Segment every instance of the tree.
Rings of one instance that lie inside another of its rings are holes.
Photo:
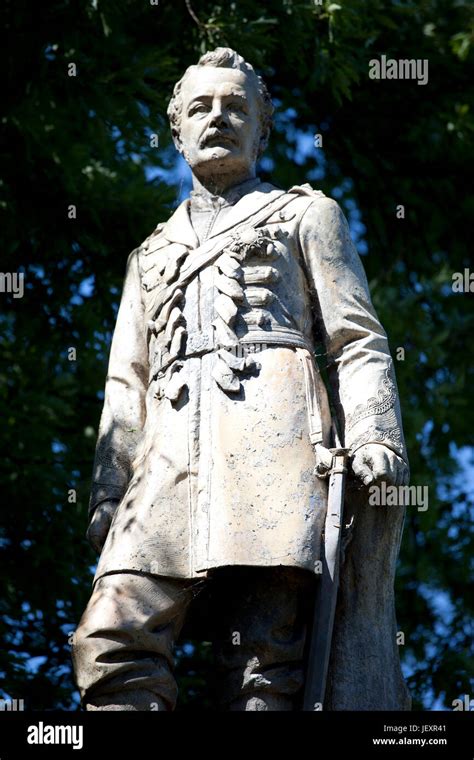
[[[0,405],[4,429],[0,462],[3,491],[0,543],[3,577],[0,669],[4,695],[25,699],[32,708],[75,707],[70,665],[70,637],[88,598],[94,557],[85,541],[88,489],[109,346],[127,255],[175,207],[181,192],[179,170],[166,119],[166,108],[174,83],[205,49],[224,44],[235,48],[263,74],[277,104],[276,127],[260,173],[283,187],[308,181],[339,200],[350,221],[367,271],[376,307],[389,336],[396,363],[414,484],[429,486],[429,507],[425,512],[409,507],[398,578],[398,618],[405,642],[402,651],[416,705],[446,704],[469,691],[469,643],[472,639],[472,480],[469,476],[473,447],[474,413],[466,393],[474,373],[467,356],[474,324],[468,293],[453,293],[452,276],[470,266],[461,232],[474,207],[466,189],[473,170],[472,59],[472,21],[466,4],[452,0],[346,0],[345,4],[270,0],[263,9],[249,0],[236,3],[109,0],[46,0],[40,7],[19,1],[4,13],[10,41],[3,48],[3,68],[12,84],[5,98],[3,169],[0,206],[4,236],[3,273],[24,273],[24,296],[2,291]],[[370,61],[381,57],[428,60],[429,82],[369,78]],[[205,647],[180,658],[189,705],[200,682],[193,674],[207,658]]]

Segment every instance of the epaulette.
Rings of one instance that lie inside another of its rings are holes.
[[[291,187],[288,192],[294,193],[296,194],[316,197],[321,198],[327,197],[321,190],[317,190],[313,189],[309,183],[305,183],[301,185],[296,185]]]
[[[160,223],[138,248],[138,260],[142,286],[146,290],[150,289],[156,281],[157,274],[162,272],[166,264],[166,256],[162,257],[162,249],[169,245],[169,241],[161,235],[165,227],[165,223]]]
[[[165,223],[159,223],[153,231],[147,237],[142,243],[140,247],[145,251],[148,249],[152,241],[156,238],[160,236],[165,226]]]

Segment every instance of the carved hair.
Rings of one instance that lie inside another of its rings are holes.
[[[252,65],[248,63],[235,51],[230,48],[220,47],[208,52],[201,56],[197,64],[187,68],[183,76],[176,84],[167,111],[173,133],[179,135],[183,105],[181,92],[184,81],[196,68],[207,66],[219,68],[229,68],[236,69],[255,79],[258,93],[261,134],[259,156],[263,153],[267,145],[273,122],[272,116],[274,109],[269,92],[262,78],[257,75]]]

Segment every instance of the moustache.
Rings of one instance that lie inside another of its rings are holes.
[[[223,140],[231,143],[235,145],[236,141],[235,137],[228,131],[214,130],[206,134],[201,141],[201,147],[207,147],[210,143]]]

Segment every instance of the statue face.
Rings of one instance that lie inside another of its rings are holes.
[[[197,176],[208,176],[231,171],[240,172],[250,172],[254,169],[259,145],[261,128],[259,116],[258,91],[254,79],[239,70],[208,67],[198,67],[184,81],[182,89],[183,106],[180,135],[175,137],[175,144]]]

